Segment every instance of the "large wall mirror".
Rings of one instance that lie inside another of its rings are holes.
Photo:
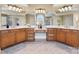
[[[12,26],[12,21],[10,16],[5,14],[1,14],[1,27],[6,28],[8,26]]]
[[[7,16],[3,15],[1,15],[1,26],[6,26],[7,22]]]

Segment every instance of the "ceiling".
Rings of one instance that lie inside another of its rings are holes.
[[[68,4],[19,4],[16,6],[22,7],[25,11],[29,12],[33,12],[35,9],[42,8],[47,10],[48,11],[57,11],[58,9],[59,8],[60,8],[66,5],[70,5]]]
[[[35,12],[35,9],[38,9],[38,8],[43,8],[43,9],[46,9],[47,12],[51,11],[50,12],[54,12],[58,10],[58,8],[64,7],[63,6],[70,5],[70,4],[14,4],[19,7],[23,8],[23,9],[26,13],[32,13]],[[79,4],[74,4],[79,7]],[[3,5],[0,4],[0,6],[3,6],[4,4]],[[6,5],[6,4],[5,4]]]

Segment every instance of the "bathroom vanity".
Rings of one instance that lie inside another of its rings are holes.
[[[78,38],[79,34],[79,30],[78,29],[74,29],[64,28],[47,28],[47,40],[50,41],[56,41],[64,43],[75,47],[79,47],[79,36]]]
[[[64,28],[58,27],[60,28],[56,27],[49,27],[45,29],[41,30],[43,29],[39,30],[38,30],[34,28],[29,27],[25,28],[27,27],[19,28],[20,27],[16,28],[12,28],[0,29],[0,48],[3,49],[10,46],[14,45],[21,42],[30,41],[34,41],[35,39],[35,32],[41,31],[46,32],[46,40],[49,41],[56,41],[70,45],[75,47],[79,47],[79,36],[78,38],[79,34],[79,30],[74,28],[75,29],[70,28],[72,29],[68,28]]]
[[[34,35],[35,37],[34,32],[34,28],[11,28],[7,29],[4,29],[0,30],[0,48],[3,49],[12,45],[14,45],[21,42],[26,41],[34,41]]]

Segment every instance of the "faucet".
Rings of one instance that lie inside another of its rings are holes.
[[[9,25],[7,23],[6,28],[9,28]]]

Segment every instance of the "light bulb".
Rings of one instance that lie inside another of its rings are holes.
[[[38,10],[38,13],[40,13],[40,10]]]
[[[9,6],[9,10],[12,10],[12,6]]]
[[[62,12],[62,9],[58,9],[58,11]]]
[[[16,8],[16,11],[19,11],[19,8]]]
[[[19,10],[22,11],[22,9]]]
[[[42,11],[44,10],[40,10],[40,13],[44,12]]]
[[[16,9],[16,7],[13,7],[14,12]]]
[[[65,11],[63,7],[62,9],[63,13]]]
[[[72,7],[70,6],[67,7],[69,8],[67,9],[72,10]]]
[[[68,9],[69,8],[65,7],[65,11],[68,11]]]

